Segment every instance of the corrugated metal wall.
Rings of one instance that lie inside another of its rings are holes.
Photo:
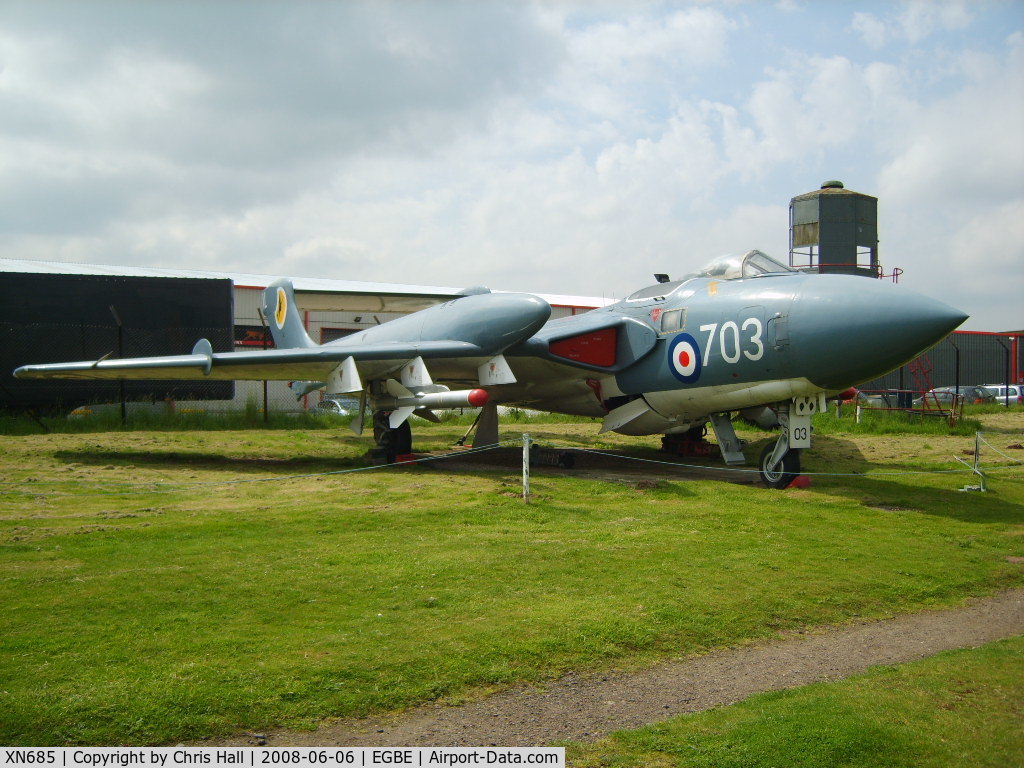
[[[928,375],[931,387],[989,384],[1024,381],[1024,335],[966,332],[955,332],[918,359],[931,371]],[[909,364],[880,378],[864,384],[859,388],[866,390],[887,389],[920,389]]]
[[[164,278],[5,272],[0,275],[0,377],[0,406],[15,408],[71,408],[94,402],[118,402],[123,388],[127,400],[206,397],[231,398],[234,391],[232,382],[148,381],[127,382],[66,380],[15,380],[12,369],[27,364],[98,359],[106,355],[125,358],[188,353],[199,338],[208,338],[216,351],[232,350],[232,285],[227,279]]]

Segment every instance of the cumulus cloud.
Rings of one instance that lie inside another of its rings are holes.
[[[677,3],[513,4],[444,2],[144,3],[91,1],[8,3],[0,36],[0,256],[153,264],[457,286],[472,284],[555,293],[621,294],[649,281],[652,271],[684,272],[721,253],[758,247],[786,260],[788,199],[831,177],[880,198],[883,260],[909,269],[906,279],[954,304],[973,284],[961,279],[955,289],[931,275],[959,270],[966,243],[994,231],[986,246],[995,248],[1020,202],[1022,112],[1021,37],[1004,6],[930,2],[854,11],[843,4],[710,5]]]
[[[970,15],[967,10],[967,3],[963,0],[940,2],[932,0],[911,0],[899,16],[899,24],[907,40],[914,45],[938,30],[954,30],[964,28],[970,21]]]
[[[873,49],[878,49],[885,45],[887,38],[887,28],[884,22],[873,14],[864,12],[855,12],[851,24],[851,28],[860,34],[866,43]]]
[[[893,4],[883,19],[874,14],[860,11],[854,13],[850,27],[873,49],[878,49],[895,39],[903,40],[913,45],[918,44],[937,32],[948,32],[962,29],[969,25],[972,17],[964,0],[912,0],[902,4]]]
[[[1012,95],[1024,93],[1024,36],[1013,34],[1003,55],[969,54],[974,66],[963,70],[970,79],[958,91],[918,107],[900,135],[899,147],[879,172],[879,192],[886,205],[895,213],[895,231],[904,265],[914,268],[923,289],[942,294],[972,314],[971,327],[1007,330],[1012,326],[1024,326],[1024,312],[1021,308],[1020,225],[1012,218],[1024,209],[1024,193],[1019,182],[1024,172],[1024,101]],[[996,318],[1003,307],[1001,324]]]
[[[147,3],[41,3],[42,15],[29,6],[15,8],[0,43],[4,71],[0,83],[0,108],[11,119],[0,149],[18,164],[0,183],[11,194],[13,179],[34,176],[41,187],[58,187],[69,178],[121,202],[97,214],[96,221],[131,208],[139,201],[128,191],[142,174],[167,205],[189,213],[215,206],[231,211],[291,196],[329,178],[337,160],[375,145],[425,153],[456,135],[451,126],[486,114],[489,102],[503,93],[533,86],[555,50],[531,20],[495,5],[304,3],[284,9],[275,3]]]

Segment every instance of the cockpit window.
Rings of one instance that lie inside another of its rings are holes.
[[[750,277],[763,274],[773,274],[794,272],[796,270],[773,259],[759,250],[752,250],[745,255],[743,265],[743,277]]]
[[[667,311],[662,313],[661,318],[661,333],[677,331],[683,329],[684,310],[680,309]]]
[[[683,284],[694,278],[714,278],[725,280],[754,277],[767,274],[783,274],[797,271],[775,260],[759,250],[752,250],[740,255],[727,255],[716,258],[696,273],[688,274],[681,279],[664,283],[659,283],[639,290],[628,296],[626,301],[656,300],[666,297],[674,292]]]
[[[663,283],[659,283],[639,290],[635,292],[627,297],[627,301],[647,300],[666,297],[677,289],[686,280],[679,280]]]
[[[791,268],[773,259],[759,250],[751,250],[742,255],[728,255],[717,258],[689,277],[717,278],[725,280],[752,277],[766,274],[789,273],[796,271]]]

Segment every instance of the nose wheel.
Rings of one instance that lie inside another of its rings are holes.
[[[759,462],[759,471],[762,482],[770,488],[781,489],[788,487],[800,472],[800,450],[788,449],[776,460],[775,455],[779,448],[779,444],[769,444],[762,451]],[[785,435],[781,438],[785,440]]]

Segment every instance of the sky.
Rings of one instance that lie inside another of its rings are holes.
[[[684,275],[718,256],[758,248],[787,263],[789,199],[832,179],[879,199],[879,254],[884,270],[903,269],[900,283],[971,313],[967,330],[1024,330],[1024,0],[981,1],[515,2],[455,0],[242,2],[0,0],[0,257],[228,271],[617,298],[652,282],[653,272]]]

